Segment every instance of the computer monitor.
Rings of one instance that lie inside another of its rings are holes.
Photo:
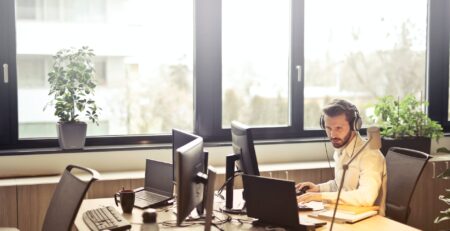
[[[250,127],[237,121],[232,121],[231,124],[232,146],[233,150],[233,154],[227,156],[226,159],[226,203],[224,211],[232,213],[242,213],[241,209],[233,210],[233,194],[234,182],[233,178],[235,173],[235,167],[243,173],[243,174],[260,176],[256,154],[253,141],[253,137],[252,132]]]
[[[190,214],[197,207],[203,204],[206,209],[205,222],[205,230],[209,230],[211,225],[213,196],[214,191],[215,171],[211,168],[209,168],[208,175],[205,174],[205,166],[203,146],[203,139],[199,137],[176,150],[176,159],[177,163],[175,172],[176,176],[177,194],[176,192],[177,204],[177,225],[180,225]]]
[[[250,175],[255,175],[260,176],[254,145],[252,132],[249,126],[248,126],[236,121],[232,121],[231,126],[232,142],[232,146],[234,154],[238,154],[239,158],[237,161],[237,168],[245,174]]]
[[[173,173],[173,181],[176,182],[175,170],[176,168],[176,150],[181,147],[194,140],[201,137],[194,134],[184,131],[177,129],[172,129],[172,153]]]

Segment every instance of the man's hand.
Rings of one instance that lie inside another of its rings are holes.
[[[297,197],[297,202],[300,203],[306,203],[312,201],[322,201],[322,198],[321,193],[313,192],[311,193],[306,193]]]
[[[304,187],[307,186],[310,188],[305,192],[319,192],[320,190],[319,186],[311,182],[301,182],[296,185],[296,190],[300,190]]]

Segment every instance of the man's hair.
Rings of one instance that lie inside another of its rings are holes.
[[[353,124],[355,119],[359,116],[359,114],[358,110],[355,105],[346,100],[342,99],[334,99],[327,105],[323,108],[323,114],[324,114],[330,117],[335,117],[344,114],[346,118],[349,123],[350,127],[354,127],[351,125]]]

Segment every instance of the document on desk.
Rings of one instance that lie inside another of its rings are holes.
[[[303,203],[299,203],[299,206],[305,206],[312,209],[312,211],[317,211],[324,210],[325,208],[324,204],[323,202],[313,201],[309,201],[311,202]]]
[[[378,214],[378,211],[374,210],[370,210],[365,212],[354,214],[343,211],[336,211],[335,220],[336,222],[345,223],[354,223],[364,219]],[[333,215],[333,210],[328,210],[320,212],[316,212],[312,214],[309,214],[310,217],[319,218],[331,219]]]

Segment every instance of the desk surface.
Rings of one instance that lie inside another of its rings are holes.
[[[363,230],[367,231],[378,230],[415,231],[413,230],[419,230],[378,215],[373,217],[363,220],[354,224],[335,224],[333,230],[340,231],[338,230],[344,231]],[[115,206],[113,198],[102,198],[100,199],[87,199],[83,201],[75,221],[75,225],[79,231],[90,231],[82,219],[82,213],[87,210],[103,206],[111,205]],[[186,227],[169,227],[165,226],[160,222],[168,222],[174,225],[176,218],[174,214],[175,208],[174,206],[167,206],[157,210],[158,214],[157,220],[161,229],[186,230],[204,230],[204,225],[194,225]],[[265,230],[256,228],[251,225],[251,219],[246,216],[232,215],[233,220],[222,225],[220,225],[221,228],[228,231],[239,230]],[[140,224],[142,223],[142,219],[141,215],[143,211],[134,207],[132,214],[122,214],[132,225],[132,230],[140,231]],[[313,220],[313,218],[307,217],[308,212],[300,212],[300,220],[304,219]],[[224,219],[227,217],[219,212],[215,211],[214,214],[217,218]],[[321,231],[329,230],[329,221],[326,226],[315,229]],[[224,202],[218,202],[219,207]],[[119,212],[122,208],[116,207]],[[237,220],[239,219],[244,222],[241,223]],[[212,227],[212,230],[217,230],[216,228]],[[215,224],[218,220],[214,219]]]

